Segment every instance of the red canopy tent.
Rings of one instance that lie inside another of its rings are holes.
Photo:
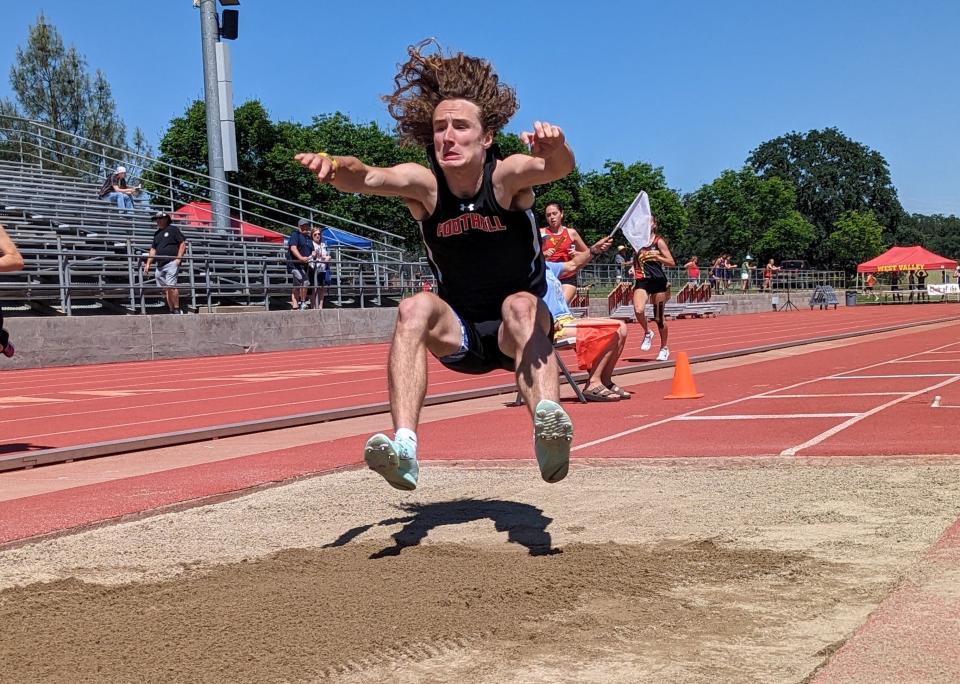
[[[956,269],[957,261],[940,256],[927,250],[921,246],[912,246],[910,247],[892,247],[886,252],[866,262],[859,264],[857,268],[857,273],[876,273],[898,271],[906,271],[944,269]]]
[[[195,201],[181,207],[172,213],[173,220],[194,227],[211,228],[213,224],[213,216],[210,203]],[[231,217],[230,221],[232,227],[237,228],[242,236],[260,238],[267,242],[280,244],[284,242],[286,236],[281,233],[271,230]]]

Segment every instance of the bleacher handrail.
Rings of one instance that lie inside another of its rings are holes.
[[[30,142],[31,138],[52,142],[59,146],[67,145],[100,157],[101,162],[94,171],[57,162],[65,167],[86,177],[89,182],[102,181],[102,176],[118,164],[129,164],[129,160],[135,159],[141,168],[150,170],[172,182],[176,178],[178,183],[187,183],[194,187],[210,189],[211,176],[152,157],[97,141],[55,128],[43,122],[7,115],[0,115],[0,125],[4,119],[38,128],[37,133],[1,124],[0,133],[20,142],[20,163],[25,163],[25,156],[32,156],[40,162],[39,167],[43,168],[43,148],[62,155],[62,151],[43,147],[39,142],[35,143],[39,153],[30,155],[22,147],[24,142]],[[269,209],[290,218],[292,226],[301,218],[307,218],[312,221],[318,216],[374,233],[380,237],[362,236],[386,247],[398,249],[390,240],[404,240],[400,235],[273,195],[228,181],[226,186],[237,190],[237,194],[229,197],[238,200],[238,210],[241,214],[245,211],[260,218],[267,218],[261,214],[243,209],[242,205],[252,203],[257,207]],[[285,205],[299,211],[290,211],[251,200],[250,195]],[[204,181],[206,185],[196,180],[185,180],[170,173],[170,168]],[[198,193],[186,192],[190,198],[210,200]],[[167,207],[172,211],[176,209],[171,192]],[[81,157],[74,155],[70,159],[85,162]],[[63,140],[55,135],[68,136],[70,140]],[[42,129],[51,132],[51,136],[42,134]],[[160,165],[168,168],[166,172],[159,170]],[[107,156],[107,149],[116,154]],[[76,140],[90,146],[86,148]],[[105,164],[108,158],[112,164]]]

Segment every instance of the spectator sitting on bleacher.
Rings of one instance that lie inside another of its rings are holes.
[[[293,309],[306,310],[309,306],[308,298],[309,286],[309,276],[308,267],[314,248],[311,238],[312,222],[307,219],[300,219],[297,226],[297,230],[291,232],[286,242],[287,250],[286,260],[287,270],[293,281],[292,297],[291,302]]]
[[[9,272],[22,270],[24,261],[15,244],[6,232],[4,226],[0,223],[0,272]],[[15,354],[14,345],[10,342],[9,333],[3,327],[3,310],[0,306],[0,353],[10,358]]]
[[[565,327],[571,325],[588,324],[617,325],[617,335],[612,338],[607,348],[597,356],[592,366],[588,369],[589,375],[583,389],[584,396],[587,401],[602,402],[617,401],[630,398],[631,394],[614,383],[612,377],[613,370],[622,353],[627,337],[627,328],[625,322],[607,318],[575,318],[565,298],[560,278],[562,275],[575,274],[595,256],[608,250],[612,243],[612,238],[606,236],[590,247],[588,251],[579,252],[570,260],[563,262],[547,262],[547,291],[543,298],[554,319],[555,340],[576,336],[575,328]]]
[[[163,288],[165,297],[170,313],[181,314],[177,281],[179,266],[186,249],[186,240],[179,228],[171,225],[172,220],[169,214],[158,212],[152,218],[156,222],[157,228],[144,267],[144,273],[148,275],[152,261],[157,258],[156,281],[158,287]]]
[[[119,166],[114,174],[110,175],[104,182],[99,193],[99,198],[116,204],[121,211],[131,211],[134,207],[133,195],[138,194],[140,190],[139,186],[132,188],[128,187],[126,180],[126,170],[124,166]]]

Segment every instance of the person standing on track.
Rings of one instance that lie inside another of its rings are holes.
[[[543,253],[547,262],[560,263],[570,261],[575,255],[584,253],[588,251],[587,245],[576,230],[563,225],[563,210],[559,202],[551,202],[546,205],[545,214],[548,225],[540,229]],[[574,269],[568,274],[560,278],[563,288],[564,297],[568,303],[572,302],[579,284],[579,269]]]
[[[657,357],[658,361],[668,361],[670,353],[667,344],[668,331],[664,315],[665,304],[671,298],[670,286],[664,267],[675,267],[675,261],[664,238],[657,233],[656,219],[653,220],[651,243],[639,249],[634,259],[635,283],[633,298],[635,316],[645,331],[641,347],[642,352],[650,350],[653,340],[653,333],[650,329],[645,310],[648,300],[653,306],[653,319],[659,329],[660,337],[660,349]]]
[[[534,449],[543,480],[556,483],[567,475],[573,431],[573,423],[559,404],[558,370],[551,341],[552,319],[542,298],[546,292],[546,270],[532,208],[534,199],[532,187],[562,178],[574,169],[574,156],[560,127],[538,121],[521,136],[531,153],[500,158],[493,138],[519,108],[514,89],[500,82],[489,61],[459,53],[444,55],[433,40],[408,47],[409,58],[395,77],[395,91],[385,99],[403,140],[427,147],[430,169],[412,162],[386,168],[370,167],[355,157],[299,152],[294,158],[322,182],[344,192],[401,197],[419,224],[438,292],[420,292],[401,301],[388,362],[388,383],[395,436],[376,434],[368,440],[363,451],[366,464],[399,490],[414,490],[418,481],[416,429],[426,390],[426,350],[446,367],[463,373],[484,373],[501,368],[515,371],[518,386],[534,421]],[[428,53],[424,49],[432,43],[438,50]]]
[[[5,230],[4,226],[0,223],[0,272],[10,272],[22,270],[24,265],[24,261],[17,247]],[[7,330],[3,328],[3,310],[0,306],[0,353],[9,358],[14,355],[15,350]]]

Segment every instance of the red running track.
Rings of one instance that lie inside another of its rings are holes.
[[[10,454],[208,427],[386,402],[386,343],[244,355],[24,370],[3,372],[0,406],[4,413],[4,427],[0,442],[0,454]],[[687,351],[692,357],[869,330],[898,324],[930,322],[960,316],[960,304],[941,304],[921,306],[840,308],[836,310],[806,310],[671,321],[670,349]],[[435,395],[513,383],[512,374],[497,372],[482,376],[462,375],[446,370],[430,358],[428,394]],[[638,327],[631,324],[631,336],[619,367],[640,369],[652,362],[656,352],[640,353]]]
[[[570,481],[576,482],[576,461],[585,458],[832,456],[863,457],[958,454],[953,429],[960,411],[960,322],[893,336],[865,337],[845,346],[767,360],[746,360],[739,366],[696,373],[697,386],[706,396],[701,400],[666,401],[670,380],[642,383],[632,399],[619,403],[582,405],[572,401],[566,402],[576,430]],[[0,544],[193,501],[202,501],[264,484],[360,464],[365,434],[352,436],[198,464],[0,501]],[[470,415],[424,423],[419,430],[419,456],[425,461],[420,486],[430,488],[430,461],[518,460],[529,465],[532,486],[539,482],[533,456],[529,414],[522,408],[488,407]],[[371,486],[385,486],[378,476],[370,473]],[[938,395],[940,407],[930,406]]]

